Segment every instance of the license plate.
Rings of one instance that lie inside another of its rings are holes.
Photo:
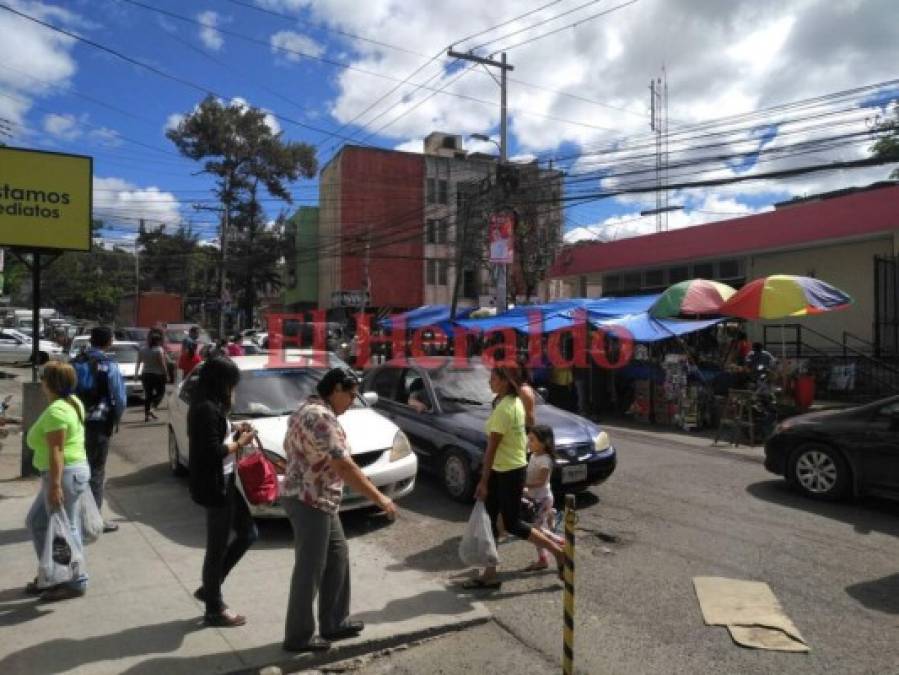
[[[588,476],[588,470],[586,465],[580,464],[580,465],[568,466],[562,467],[562,483],[564,484],[585,481]]]

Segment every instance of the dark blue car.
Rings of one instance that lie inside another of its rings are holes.
[[[378,393],[377,410],[395,422],[408,436],[419,459],[419,466],[438,475],[450,496],[460,501],[470,500],[479,477],[487,441],[485,423],[491,411],[493,395],[489,387],[489,370],[479,363],[473,362],[463,366],[455,364],[451,357],[430,357],[424,361],[411,359],[404,363],[389,362],[370,371],[364,377],[363,390]],[[605,480],[613,473],[616,465],[616,453],[607,433],[588,420],[537,400],[536,422],[553,427],[556,440],[556,462],[552,477],[552,486],[555,495],[582,491]]]

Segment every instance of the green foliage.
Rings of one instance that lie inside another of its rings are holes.
[[[283,248],[283,227],[266,228],[264,212],[259,203],[258,192],[261,187],[272,196],[289,203],[291,199],[289,184],[301,178],[312,178],[316,175],[317,165],[314,148],[306,144],[283,140],[280,134],[274,134],[266,122],[266,115],[261,110],[243,105],[226,104],[210,95],[174,129],[168,131],[167,136],[178,148],[182,155],[203,164],[203,171],[216,177],[216,194],[228,215],[235,232],[229,232],[227,275],[238,282],[242,308],[248,317],[252,317],[255,307],[258,287],[270,282],[280,284],[279,262]]]
[[[871,151],[874,157],[899,162],[899,102],[894,102],[892,106],[892,113],[893,117],[880,122],[876,127],[877,131],[886,133],[871,146]],[[895,169],[890,175],[890,178],[899,179],[899,169]]]
[[[168,292],[186,295],[190,292],[195,257],[199,247],[197,235],[183,226],[171,235],[165,232],[165,225],[157,229],[141,231],[138,237],[140,248],[141,290],[160,289]]]

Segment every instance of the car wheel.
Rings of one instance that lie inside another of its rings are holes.
[[[792,453],[788,466],[788,480],[808,497],[827,500],[837,500],[846,496],[850,483],[850,469],[842,455],[831,447],[821,444],[808,444],[800,447]]]
[[[175,476],[183,476],[187,473],[185,468],[180,461],[176,436],[172,428],[169,426],[168,433],[168,456],[170,468],[172,472]]]
[[[441,469],[441,477],[444,488],[453,499],[462,502],[466,502],[472,499],[474,491],[474,477],[469,458],[466,453],[458,449],[451,449],[445,452]]]

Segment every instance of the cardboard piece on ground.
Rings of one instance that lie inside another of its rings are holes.
[[[767,583],[715,577],[695,577],[692,581],[706,625],[721,625],[727,627],[736,644],[752,648],[793,652],[808,652],[809,648],[797,628],[785,613]]]

